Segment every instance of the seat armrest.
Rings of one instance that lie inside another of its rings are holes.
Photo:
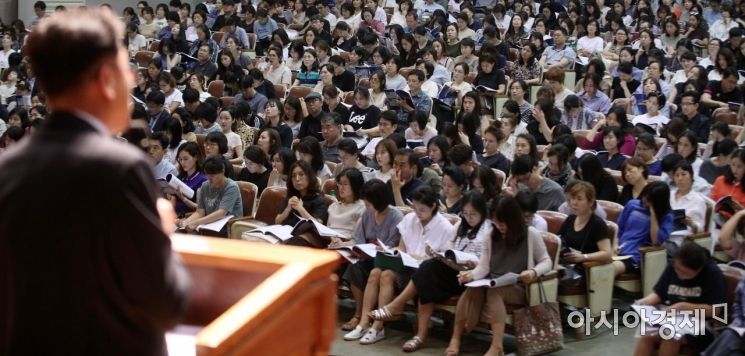
[[[641,247],[638,249],[640,253],[640,254],[644,254],[657,251],[665,250],[666,249],[662,246],[644,246],[646,247]]]
[[[539,281],[543,282],[551,280],[558,279],[559,273],[558,275],[558,271],[554,270],[551,271],[530,282],[525,285],[528,286],[536,283]]]
[[[591,269],[589,268],[605,265],[610,264],[614,261],[611,259],[610,259],[606,261],[592,261],[582,262],[582,266],[586,269]]]
[[[241,221],[249,221],[254,222],[257,224],[261,223],[263,227],[265,225],[267,225],[264,223],[254,219],[253,217],[247,216],[245,217],[238,217],[231,219],[227,222],[228,228],[229,228],[235,223]]]
[[[690,240],[694,240],[711,237],[711,233],[706,231],[703,232],[693,233],[685,236],[686,239]]]

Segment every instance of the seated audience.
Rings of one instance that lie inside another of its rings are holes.
[[[225,177],[225,166],[220,158],[216,156],[211,156],[206,159],[204,166],[207,179],[202,185],[199,190],[199,195],[197,199],[198,205],[197,210],[191,215],[184,219],[177,220],[177,226],[189,232],[195,232],[200,225],[212,223],[227,216],[241,217],[243,213],[242,201],[238,185],[231,179]],[[218,232],[214,233],[214,236],[227,237],[227,224]],[[208,230],[200,232],[204,234],[212,233]]]

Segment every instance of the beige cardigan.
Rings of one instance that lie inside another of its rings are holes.
[[[534,269],[539,276],[543,275],[551,271],[552,267],[552,263],[547,251],[540,232],[533,227],[528,227],[528,255],[532,255],[532,258],[528,260],[528,269]],[[483,279],[489,275],[490,269],[490,264],[492,245],[492,238],[488,237],[483,240],[482,251],[478,265],[472,272],[473,280]]]

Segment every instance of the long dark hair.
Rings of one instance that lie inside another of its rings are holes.
[[[600,161],[596,155],[591,153],[586,153],[578,160],[578,170],[581,170],[581,174],[578,174],[582,180],[592,184],[598,193],[603,188],[605,180],[613,179],[608,172],[603,167]]]
[[[194,157],[196,161],[195,166],[196,172],[201,172],[203,169],[203,165],[204,157],[200,149],[199,145],[195,142],[186,142],[178,148],[176,156],[178,159],[178,157],[182,151],[186,151],[190,155]],[[182,170],[181,166],[179,163],[177,166],[180,179],[186,178],[186,172]]]
[[[313,197],[320,192],[318,179],[316,179],[316,172],[310,164],[304,161],[295,161],[290,167],[287,183],[287,200],[294,196],[301,198],[305,197],[293,186],[292,173],[295,168],[300,168],[304,173],[308,181],[308,186],[306,190],[306,197]]]
[[[473,240],[488,216],[486,199],[478,190],[473,190],[464,194],[462,198],[462,206],[464,207],[470,204],[472,208],[476,210],[481,216],[479,223],[474,226],[469,226],[465,218],[461,218],[461,222],[458,231],[454,240],[465,237]]]
[[[506,195],[498,199],[493,201],[491,207],[492,221],[507,224],[507,231],[504,235],[496,228],[493,229],[492,235],[493,243],[499,243],[503,241],[506,247],[517,247],[527,236],[527,226],[524,218],[522,214],[522,210],[517,200],[511,196]]]
[[[497,199],[499,197],[501,189],[497,184],[497,177],[495,172],[491,168],[481,165],[475,167],[472,173],[470,179],[470,183],[473,187],[473,181],[478,178],[484,190],[483,194],[484,198],[490,201]]]
[[[311,136],[307,136],[300,141],[295,147],[295,150],[298,152],[311,155],[312,159],[310,164],[315,171],[320,171],[323,167],[325,163],[324,162],[322,150],[319,141],[315,137]],[[316,175],[314,172],[314,176]]]
[[[731,168],[724,173],[724,178],[726,183],[731,184],[739,183],[735,179],[734,174],[733,175]],[[736,158],[740,160],[741,162],[745,163],[745,150],[743,149],[737,149],[733,154],[733,159]],[[745,184],[740,184],[741,191],[745,193]]]
[[[649,206],[649,208],[654,210],[658,223],[661,223],[664,218],[672,209],[670,205],[670,190],[668,184],[661,181],[654,181],[645,186],[639,195],[639,200],[646,201]]]

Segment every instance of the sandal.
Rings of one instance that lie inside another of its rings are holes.
[[[357,316],[353,316],[349,321],[342,325],[341,330],[346,331],[350,331],[354,329],[359,323],[360,319],[361,318]]]
[[[370,318],[376,321],[391,321],[400,319],[402,316],[402,314],[395,314],[395,315],[391,313],[387,306],[371,311],[368,315]]]
[[[423,345],[423,341],[420,337],[416,336],[415,336],[410,339],[411,340],[406,341],[402,347],[403,352],[412,352],[416,351],[422,347]]]

